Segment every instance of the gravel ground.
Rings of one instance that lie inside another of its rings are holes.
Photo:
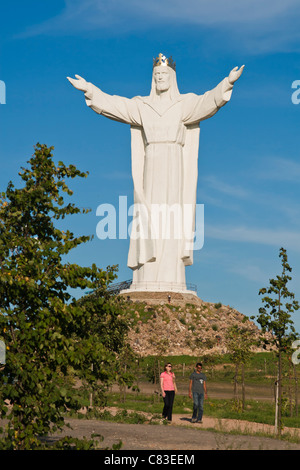
[[[172,450],[176,451],[181,450],[300,450],[300,444],[296,444],[272,438],[245,435],[231,434],[224,432],[216,432],[205,429],[205,427],[211,427],[211,423],[207,419],[203,418],[203,425],[199,424],[191,424],[189,419],[185,416],[175,415],[171,424],[165,425],[135,424],[124,424],[99,420],[71,419],[65,420],[72,426],[72,430],[68,429],[62,434],[80,438],[84,436],[88,438],[94,433],[101,434],[104,438],[101,447],[111,448],[112,446],[122,440],[122,445],[121,450],[156,450],[154,451]]]

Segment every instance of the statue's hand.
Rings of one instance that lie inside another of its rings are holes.
[[[85,92],[88,90],[88,84],[85,79],[80,76],[75,74],[76,79],[71,79],[73,78],[67,77],[67,78],[72,85],[77,89],[82,91]]]
[[[243,71],[244,67],[244,65],[240,67],[240,69],[237,68],[239,67],[235,67],[234,69],[232,69],[228,77],[229,81],[230,84],[234,84],[240,77]]]

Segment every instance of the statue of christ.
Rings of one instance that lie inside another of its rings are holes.
[[[173,59],[160,55],[154,60],[150,96],[137,96],[131,99],[124,97],[107,94],[78,75],[68,79],[75,88],[84,92],[86,104],[97,113],[110,119],[130,125],[131,133],[132,171],[134,190],[134,204],[137,208],[136,215],[138,219],[139,232],[131,235],[128,259],[128,265],[133,271],[133,281],[130,290],[172,291],[186,292],[185,266],[193,264],[193,241],[195,221],[196,192],[198,173],[198,155],[200,128],[200,122],[211,117],[230,100],[234,84],[242,74],[244,66],[240,68],[236,67],[216,87],[202,95],[191,93],[180,95],[177,84],[175,66]],[[170,231],[170,213],[174,207],[179,209],[178,213],[184,214],[184,209],[188,208],[188,216],[175,217],[175,227]],[[159,210],[159,218],[153,208],[163,208],[168,210]],[[180,236],[174,236],[180,225]]]

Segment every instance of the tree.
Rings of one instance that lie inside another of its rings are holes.
[[[246,409],[245,408],[245,365],[250,358],[252,353],[251,348],[255,343],[252,332],[247,328],[239,327],[238,325],[234,325],[228,329],[226,335],[226,345],[229,352],[232,360],[235,365],[234,390],[234,395],[237,405],[239,401],[238,397],[237,386],[238,373],[240,367],[241,368],[242,398],[242,410]]]
[[[282,420],[282,355],[290,348],[292,343],[297,337],[291,316],[293,312],[299,309],[299,303],[294,299],[295,295],[288,290],[287,283],[292,279],[289,274],[292,270],[288,263],[287,251],[282,247],[278,255],[281,259],[282,271],[281,275],[277,275],[275,279],[270,279],[270,287],[260,289],[259,295],[263,295],[262,300],[264,306],[258,309],[260,314],[257,319],[262,328],[263,333],[267,331],[272,334],[271,343],[277,354],[277,370],[276,399],[275,426],[277,434],[281,434]]]
[[[118,361],[116,365],[116,369],[117,377],[116,377],[120,392],[120,401],[124,403],[126,400],[126,389],[132,387],[135,377],[136,371],[136,367],[137,355],[133,351],[129,345],[125,345],[125,346],[120,352],[118,356]]]
[[[78,409],[81,405],[66,385],[65,377],[72,374],[93,386],[99,379],[106,384],[112,377],[111,366],[123,345],[127,326],[122,317],[120,305],[109,297],[106,287],[116,276],[114,267],[108,267],[105,272],[95,266],[83,267],[66,261],[65,257],[72,249],[90,240],[89,236],[74,237],[73,232],[60,230],[54,224],[69,215],[87,212],[64,202],[63,192],[70,196],[72,192],[66,184],[65,179],[88,176],[73,165],[67,166],[61,162],[55,165],[52,156],[53,147],[37,144],[28,168],[22,168],[19,174],[24,185],[19,190],[10,182],[0,201],[0,334],[6,346],[6,364],[0,375],[0,417],[9,419],[7,427],[1,430],[0,448],[9,449],[37,449],[45,445],[39,437],[64,428],[64,414],[67,409]],[[79,302],[68,292],[68,288],[97,290],[97,302]]]

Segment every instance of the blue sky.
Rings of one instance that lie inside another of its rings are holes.
[[[90,173],[87,179],[72,182],[73,200],[81,207],[91,207],[90,215],[76,216],[65,221],[76,234],[94,234],[95,240],[78,248],[71,256],[72,261],[85,265],[95,263],[101,267],[119,264],[119,281],[131,278],[131,271],[127,266],[129,240],[100,240],[96,237],[97,207],[104,203],[118,205],[119,196],[127,196],[129,206],[132,202],[132,190],[129,127],[98,116],[87,107],[82,94],[70,85],[65,77],[79,74],[108,93],[130,97],[149,94],[153,59],[161,51],[176,60],[178,85],[181,92],[202,93],[218,84],[235,66],[245,65],[244,73],[235,86],[231,101],[217,115],[201,124],[197,202],[205,205],[205,240],[203,249],[195,252],[194,265],[186,269],[187,281],[197,285],[199,297],[206,301],[217,302],[232,306],[247,315],[257,314],[262,301],[257,291],[282,271],[278,254],[281,246],[287,249],[289,262],[293,269],[290,287],[300,301],[300,159],[299,138],[300,106],[292,102],[293,82],[300,79],[300,36],[299,21],[300,5],[298,0],[242,0],[189,0],[153,0],[149,3],[132,0],[88,0],[12,1],[1,7],[0,79],[6,83],[6,105],[0,105],[0,187],[3,191],[10,179],[19,185],[18,172],[32,154],[34,145],[38,142],[54,146],[55,161],[62,160]],[[296,328],[300,332],[300,310],[293,317]]]

